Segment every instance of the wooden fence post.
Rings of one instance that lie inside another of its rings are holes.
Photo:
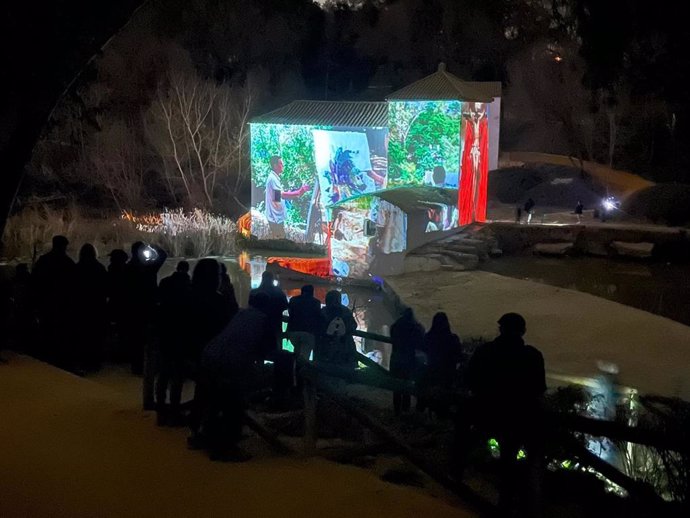
[[[304,456],[312,456],[316,453],[317,431],[317,398],[316,383],[308,376],[302,377],[303,385],[304,407]]]

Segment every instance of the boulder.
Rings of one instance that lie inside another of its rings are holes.
[[[404,272],[408,273],[424,271],[435,271],[441,269],[441,262],[437,258],[418,256],[407,256],[404,261]]]
[[[642,242],[633,243],[629,242],[613,241],[611,245],[618,255],[622,256],[640,258],[648,258],[652,256],[652,252],[654,247],[654,243]]]

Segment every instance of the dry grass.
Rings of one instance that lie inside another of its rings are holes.
[[[50,248],[52,235],[64,235],[70,240],[70,254],[76,256],[80,246],[87,242],[94,244],[102,256],[114,248],[129,249],[132,243],[139,240],[156,244],[166,250],[170,256],[201,257],[212,255],[224,256],[236,253],[236,225],[231,219],[220,216],[215,216],[200,210],[185,213],[181,210],[150,214],[134,215],[127,212],[119,218],[95,218],[86,216],[76,207],[57,210],[45,205],[28,207],[8,219],[2,243],[2,257],[9,260],[31,261]]]

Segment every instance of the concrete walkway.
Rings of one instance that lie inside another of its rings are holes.
[[[131,399],[93,381],[76,377],[34,360],[20,356],[11,356],[9,363],[0,365],[0,514],[3,518],[24,517],[278,517],[282,518],[329,517],[467,517],[471,514],[422,492],[385,483],[364,470],[342,466],[317,459],[261,457],[243,464],[213,464],[201,453],[186,450],[184,431],[156,427],[151,413],[142,413]]]

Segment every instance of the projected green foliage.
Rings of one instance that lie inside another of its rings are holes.
[[[389,185],[422,184],[426,171],[431,171],[436,166],[442,166],[448,171],[459,171],[460,147],[461,101],[394,101],[389,103],[390,140],[389,145]]]
[[[314,150],[311,126],[264,124],[252,124],[251,129],[251,156],[252,178],[257,187],[264,188],[270,169],[270,158],[275,155],[279,156],[283,159],[284,169],[281,179],[283,190],[294,190],[305,184],[312,186],[316,173],[314,162]],[[305,225],[310,198],[308,194],[299,198],[286,203],[286,225]]]

